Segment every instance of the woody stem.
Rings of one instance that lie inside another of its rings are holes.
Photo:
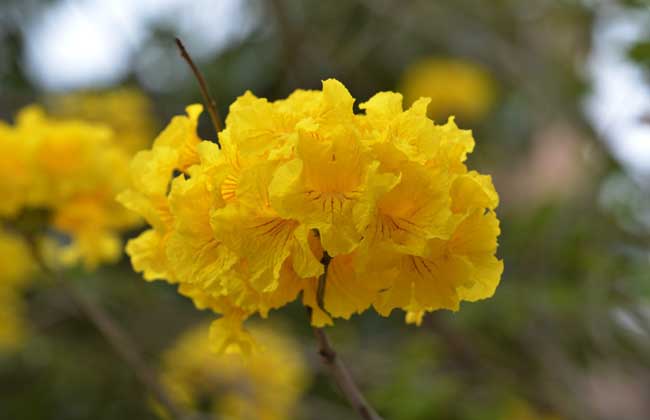
[[[318,352],[325,366],[336,383],[339,389],[344,395],[353,409],[359,414],[360,418],[367,420],[383,420],[366,400],[353,379],[348,369],[334,349],[323,328],[313,327],[314,334],[317,342]],[[324,266],[324,271],[319,279],[317,303],[324,311],[323,304],[328,268],[331,259],[326,252],[322,262]],[[308,307],[308,311],[311,317],[313,310]]]

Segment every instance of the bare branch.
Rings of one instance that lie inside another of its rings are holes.
[[[365,399],[360,391],[346,366],[338,356],[336,352],[333,348],[325,332],[322,328],[318,328],[314,327],[313,329],[318,345],[318,352],[322,359],[324,364],[329,370],[341,392],[344,394],[349,403],[362,419],[367,420],[381,420],[381,418]]]
[[[381,418],[372,407],[367,402],[357,386],[349,371],[332,346],[325,332],[322,328],[313,327],[314,334],[316,338],[318,346],[318,352],[322,359],[324,364],[329,370],[337,385],[340,390],[345,396],[351,406],[360,416],[363,420],[381,420]],[[323,312],[327,313],[324,307],[324,301],[327,277],[329,270],[329,266],[332,259],[327,252],[324,252],[321,261],[324,267],[324,272],[319,278],[317,293],[317,305]],[[313,308],[308,308],[308,312],[310,323],[313,312]]]
[[[206,82],[202,74],[191,58],[180,38],[174,38],[182,58],[187,62],[198,82],[203,99],[203,101],[208,111],[211,120],[217,133],[216,142],[220,149],[221,147],[218,137],[218,134],[223,128],[218,112],[216,101],[213,98],[210,93]]]

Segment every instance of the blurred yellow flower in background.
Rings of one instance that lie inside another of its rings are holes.
[[[422,97],[432,98],[428,108],[428,115],[437,122],[454,115],[463,121],[477,121],[483,118],[490,110],[494,103],[496,95],[496,88],[494,80],[488,71],[478,64],[463,59],[429,57],[417,61],[407,68],[402,76],[399,89],[404,95],[405,103],[409,105]]]
[[[163,355],[161,371],[161,383],[170,391],[170,396],[183,406],[189,409],[210,412],[216,419],[259,420],[278,420],[295,418],[295,410],[308,382],[305,361],[297,343],[277,330],[258,327],[252,327],[253,332],[264,344],[262,350],[249,358],[242,358],[235,346],[224,354],[218,355],[212,351],[212,345],[206,333],[208,325],[201,325],[182,335],[173,346]]]
[[[78,119],[94,123],[99,123],[107,125],[113,130],[115,139],[114,143],[130,154],[149,147],[155,134],[156,125],[153,116],[153,105],[147,96],[137,89],[129,88],[119,88],[114,90],[91,92],[77,92],[55,97],[49,100],[48,109],[54,116],[65,119]]]
[[[88,123],[84,121],[55,119],[47,116],[41,108],[32,105],[19,112],[14,126],[0,125],[1,147],[6,152],[1,159],[6,159],[12,164],[8,167],[18,176],[1,177],[0,191],[7,194],[7,204],[2,207],[2,214],[9,223],[14,219],[22,219],[22,224],[38,210],[41,219],[28,220],[30,230],[41,234],[49,230],[64,235],[67,239],[59,242],[60,264],[75,264],[81,262],[88,268],[93,268],[102,261],[115,261],[121,253],[120,231],[133,227],[139,223],[139,218],[127,211],[115,201],[115,195],[127,185],[129,156],[121,148],[116,146],[113,132],[107,126]]]
[[[28,276],[33,269],[31,254],[24,240],[18,236],[5,230],[0,230],[0,277],[2,285],[15,286],[23,286],[27,280]]]
[[[22,291],[36,266],[24,235],[29,235],[47,263],[53,266],[82,264],[90,270],[103,262],[115,261],[122,253],[121,231],[135,227],[141,220],[115,201],[115,195],[127,185],[129,156],[138,148],[145,147],[152,129],[148,101],[136,91],[120,90],[102,96],[74,95],[59,99],[56,117],[49,115],[39,106],[29,106],[18,112],[14,126],[0,121],[0,221],[12,230],[0,230],[0,347],[13,348],[19,345],[25,335],[26,323],[23,314]],[[61,116],[85,113],[84,119]]]
[[[212,327],[214,344],[222,352],[236,342],[244,350],[255,347],[241,323],[255,313],[265,318],[270,310],[294,301],[302,291],[303,303],[312,309],[312,325],[320,327],[372,307],[386,317],[394,308],[421,314],[440,309],[458,310],[461,301],[474,301],[492,296],[504,266],[495,256],[500,228],[494,210],[499,202],[490,177],[467,169],[463,161],[475,145],[471,132],[459,129],[451,118],[445,125],[435,125],[426,115],[428,100],[421,99],[404,111],[400,94],[382,91],[360,106],[365,114],[353,114],[353,98],[341,83],[332,79],[323,82],[323,91],[296,91],[286,99],[270,102],[247,92],[231,105],[225,128],[219,135],[221,151],[215,143],[200,140],[195,133],[201,106],[189,106],[186,116],[177,116],[155,141],[152,149],[138,153],[131,163],[131,185],[117,199],[144,217],[152,227],[126,246],[134,267],[148,280],[163,279],[179,285],[179,292],[193,299],[196,305],[223,315]],[[328,269],[324,289],[318,286],[326,264]]]
[[[29,150],[26,146],[26,140],[19,137],[11,126],[0,121],[0,198],[0,218],[11,217],[15,216],[29,200],[30,190],[34,175],[32,171],[31,163],[28,157]]]

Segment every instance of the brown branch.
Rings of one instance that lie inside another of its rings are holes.
[[[218,134],[223,128],[218,112],[216,102],[211,95],[206,82],[202,74],[191,58],[180,38],[174,38],[182,58],[187,62],[198,82],[203,99],[203,101],[208,111],[211,120],[217,133],[216,142],[220,149],[221,147],[218,137]]]
[[[63,290],[107,341],[116,353],[132,370],[140,381],[168,411],[173,419],[190,419],[189,415],[179,408],[160,384],[138,351],[133,341],[117,322],[111,318],[109,313],[62,278],[59,273],[51,269],[45,262],[33,238],[28,239],[32,253],[37,264],[43,273],[54,283]]]
[[[329,315],[329,312],[325,308],[324,302],[325,296],[326,285],[326,281],[329,269],[329,265],[332,259],[325,250],[320,262],[324,266],[324,270],[318,280],[316,297],[316,301],[319,308],[325,313]]]
[[[337,385],[352,407],[359,415],[363,420],[381,420],[381,418],[366,400],[356,384],[349,371],[332,346],[323,328],[313,327],[314,334],[318,345],[318,352],[322,359],[324,364],[329,370]],[[325,251],[321,260],[324,267],[324,272],[319,278],[317,297],[317,304],[322,311],[327,312],[324,308],[324,296],[329,265],[332,259]],[[312,309],[308,307],[308,311],[310,322],[313,313]]]
[[[381,420],[381,418],[373,408],[368,403],[360,391],[346,366],[338,356],[336,352],[333,348],[325,332],[322,328],[318,328],[314,327],[313,329],[318,345],[318,352],[322,359],[324,364],[329,370],[341,392],[344,394],[349,403],[362,419],[367,420]]]

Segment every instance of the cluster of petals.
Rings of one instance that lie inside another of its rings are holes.
[[[223,350],[235,342],[248,347],[249,338],[241,323],[255,313],[265,318],[269,311],[300,298],[312,310],[311,325],[323,326],[372,308],[385,317],[396,307],[407,312],[407,321],[418,323],[424,313],[440,309],[457,310],[461,301],[474,301],[492,296],[504,267],[495,255],[500,228],[494,211],[499,201],[490,177],[467,169],[464,161],[475,145],[470,131],[458,129],[453,120],[438,126],[426,116],[429,99],[420,99],[404,111],[400,94],[382,91],[358,106],[363,112],[354,113],[354,99],[340,82],[330,79],[317,91],[297,90],[285,99],[271,102],[247,92],[231,105],[224,130],[219,133],[219,144],[201,140],[195,133],[201,105],[187,107],[187,116],[175,117],[150,148],[137,154],[131,164],[131,185],[117,200],[144,217],[152,227],[128,243],[127,251],[135,268],[148,280],[161,279],[177,284],[180,293],[193,299],[196,305],[224,315],[212,325],[214,345]],[[324,292],[319,292],[319,281],[325,270],[327,264]]]
[[[106,125],[89,123],[81,120],[55,118],[47,115],[40,107],[30,106],[19,112],[14,125],[0,122],[0,197],[0,219],[8,226],[26,228],[32,231],[38,231],[40,242],[44,244],[57,263],[74,264],[81,262],[89,269],[104,261],[116,260],[120,255],[122,247],[119,234],[121,230],[133,227],[139,223],[139,218],[119,205],[114,198],[117,193],[126,187],[128,180],[128,167],[130,156],[119,147],[113,131]]]

